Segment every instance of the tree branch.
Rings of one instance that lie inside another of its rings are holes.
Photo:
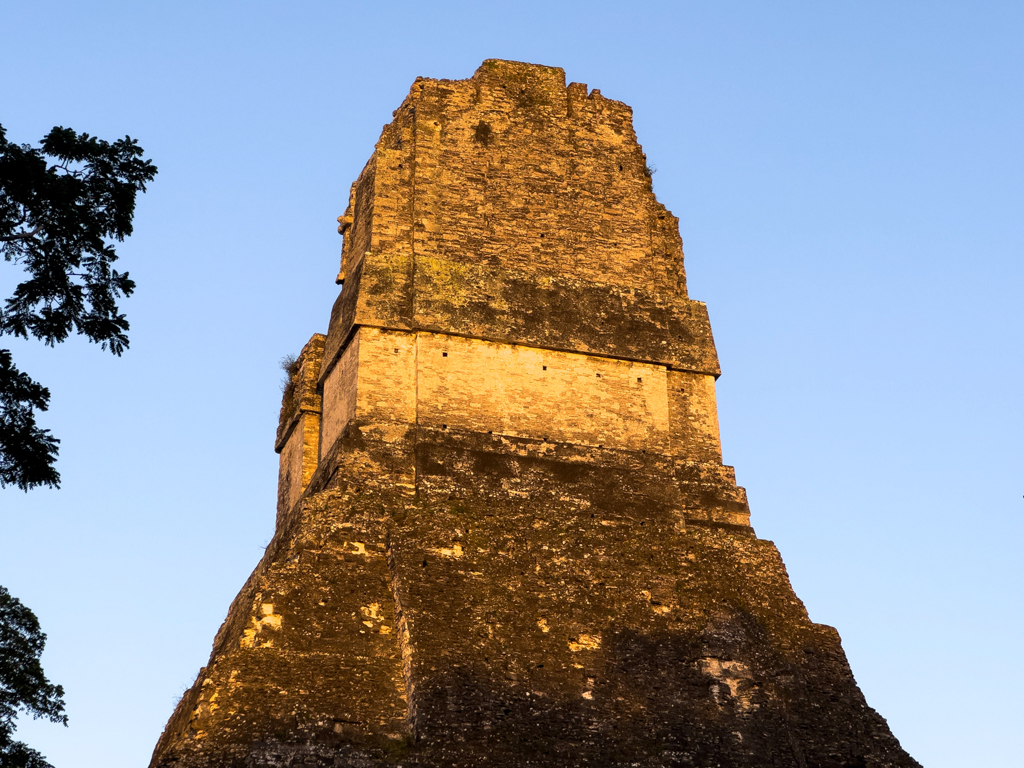
[[[34,239],[42,230],[42,226],[41,226],[29,232],[25,232],[4,236],[0,236],[0,242],[12,242],[18,240]]]

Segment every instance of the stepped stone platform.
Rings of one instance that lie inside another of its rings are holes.
[[[284,395],[276,444],[281,459],[276,534],[216,636],[210,661],[181,700],[155,749],[152,768],[308,766],[683,766],[833,768],[916,766],[857,688],[835,629],[810,622],[774,545],[754,535],[745,493],[722,461],[715,394],[719,365],[705,305],[688,298],[678,222],[656,199],[628,106],[565,79],[562,69],[490,59],[467,81],[417,79],[352,189],[344,217],[339,294],[325,335],[315,334],[301,352]]]

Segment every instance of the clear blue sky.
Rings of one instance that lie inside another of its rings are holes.
[[[341,240],[334,231],[351,183],[415,77],[465,78],[492,56],[562,66],[568,75],[632,106],[660,199],[680,217],[691,296],[708,303],[723,369],[718,389],[725,458],[749,493],[756,531],[777,543],[813,620],[837,626],[857,679],[905,747],[928,768],[1021,766],[1019,694],[1024,687],[1020,542],[1024,533],[1024,359],[1024,3],[1002,2],[402,2],[30,2],[0,5],[0,119],[12,141],[37,141],[55,124],[110,138],[135,136],[161,171],[137,209],[136,234],[118,250],[139,288],[124,306],[132,324],[130,351],[120,360],[78,341],[53,349],[7,341],[19,366],[51,388],[53,405],[42,421],[61,438],[61,491],[0,491],[0,582],[35,610],[49,636],[44,667],[66,690],[70,728],[25,721],[18,732],[60,768],[134,768],[145,764],[177,697],[205,663],[219,622],[273,533],[277,460],[272,450],[280,395],[279,359],[327,327]],[[0,294],[7,296],[19,273],[0,263]]]

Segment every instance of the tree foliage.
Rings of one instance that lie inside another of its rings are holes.
[[[16,717],[21,712],[67,725],[62,687],[49,682],[44,673],[40,661],[46,639],[34,614],[0,585],[0,765],[4,768],[51,768],[39,753],[13,738]]]
[[[127,274],[112,268],[118,258],[113,245],[131,234],[136,197],[156,175],[157,168],[145,158],[137,142],[129,137],[111,143],[58,126],[51,130],[38,147],[10,143],[0,125],[0,249],[5,261],[21,267],[27,275],[0,308],[0,334],[40,340],[51,347],[75,332],[119,356],[128,345],[129,322],[118,310],[117,300],[131,295],[136,285]],[[15,367],[8,349],[0,351],[0,486],[15,485],[23,490],[42,485],[59,486],[59,475],[55,468],[59,441],[35,423],[35,412],[46,410],[50,392]]]
[[[119,356],[128,345],[128,322],[116,303],[133,292],[135,285],[126,273],[112,268],[118,258],[113,245],[131,234],[136,198],[158,171],[130,136],[112,143],[56,126],[37,147],[10,143],[0,125],[0,251],[5,261],[21,268],[26,275],[0,309],[0,334],[40,340],[50,347],[77,333]],[[0,768],[51,768],[41,754],[13,738],[16,717],[22,712],[66,725],[62,688],[47,681],[39,661],[46,639],[34,614],[0,586]],[[50,392],[15,366],[10,350],[0,349],[0,487],[13,485],[25,490],[42,485],[58,487],[60,478],[54,466],[60,441],[36,424],[36,412],[47,410]]]
[[[39,428],[35,421],[35,410],[47,410],[50,395],[48,390],[17,369],[8,350],[0,350],[0,485],[13,484],[25,490],[36,485],[57,485],[60,477],[53,466],[57,453],[59,441],[46,430]]]

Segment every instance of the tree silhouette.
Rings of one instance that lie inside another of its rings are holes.
[[[50,683],[44,675],[40,662],[46,639],[34,614],[0,585],[0,765],[4,768],[49,768],[49,764],[38,752],[13,739],[15,719],[20,711],[66,725],[68,719],[64,713],[63,689]]]
[[[38,147],[10,143],[0,125],[0,249],[5,261],[22,268],[26,275],[0,309],[0,334],[37,339],[52,347],[77,333],[120,356],[128,344],[128,322],[118,309],[117,300],[132,293],[136,284],[127,275],[112,268],[117,257],[112,243],[131,235],[136,196],[158,171],[130,136],[111,143],[58,126],[49,132]],[[62,688],[47,681],[39,661],[46,639],[33,612],[0,586],[0,767],[5,768],[51,768],[41,754],[13,738],[16,717],[20,711],[67,725]],[[36,412],[48,409],[50,391],[17,368],[9,350],[0,349],[0,488],[11,484],[25,491],[38,486],[59,487],[60,477],[55,467],[59,440],[36,424]]]
[[[22,267],[27,275],[0,309],[0,334],[39,339],[50,346],[63,341],[74,331],[119,356],[128,345],[128,322],[118,310],[117,299],[132,294],[136,283],[112,267],[118,258],[111,241],[122,241],[131,233],[136,197],[156,175],[156,166],[142,158],[143,150],[129,137],[110,143],[57,126],[44,138],[39,148],[10,143],[0,125],[0,249],[5,261]],[[16,368],[7,349],[0,351],[0,486],[15,485],[23,490],[42,485],[57,487],[60,479],[55,467],[59,441],[35,423],[35,411],[47,410],[50,392]]]

